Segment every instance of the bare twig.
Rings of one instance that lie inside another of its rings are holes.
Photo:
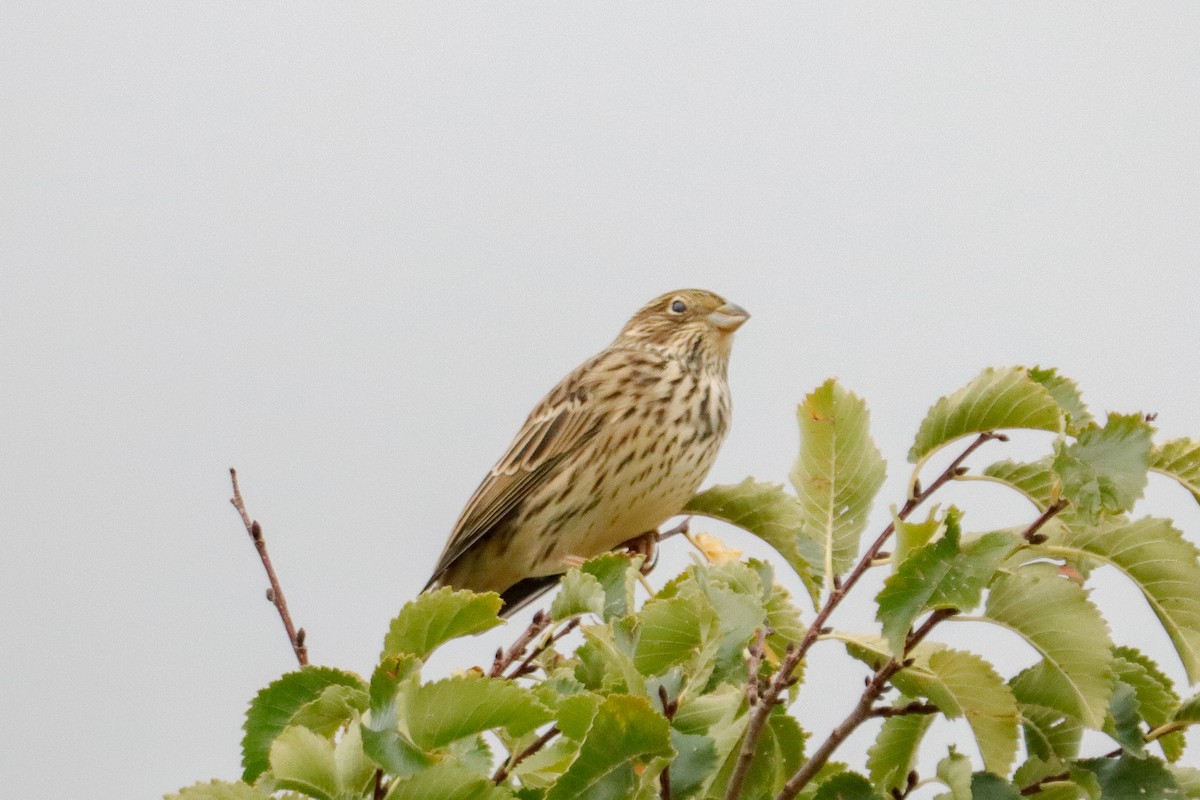
[[[771,710],[778,701],[783,691],[793,683],[792,674],[825,629],[829,617],[871,565],[895,530],[894,518],[867,549],[853,568],[843,579],[834,581],[834,586],[800,643],[789,648],[773,679],[762,693],[761,701],[750,717],[734,771],[727,786],[724,800],[735,800],[739,797],[757,746]],[[984,444],[994,439],[1006,441],[1005,435],[992,432],[982,432],[945,469],[928,487],[923,488],[914,483],[913,492],[896,515],[897,519],[904,520],[929,497],[948,482],[964,473],[963,461]]]
[[[239,488],[236,470],[230,467],[233,496],[230,501],[238,512],[257,550],[267,575],[270,585],[266,597],[276,606],[296,657],[301,667],[308,666],[308,656],[305,629],[295,627],[291,618],[283,591],[269,556],[261,526],[258,521],[252,520],[247,511]]]
[[[382,769],[377,769],[375,773],[375,781],[373,795],[373,800],[383,800],[387,792],[387,787],[384,781],[384,774]]]
[[[1068,780],[1071,777],[1069,771],[1058,774],[1045,777],[1025,787],[1020,790],[1020,795],[1025,796],[1030,796],[1040,793],[1045,786],[1050,783]]]
[[[493,783],[499,784],[524,760],[538,751],[560,733],[558,726],[552,726],[531,744],[504,764],[499,767],[492,777]]]
[[[891,706],[883,706],[872,708],[869,716],[883,718],[911,715],[923,715],[939,713],[940,709],[932,704],[915,701],[899,707]]]
[[[548,632],[541,642],[533,648],[530,652],[507,677],[514,679],[530,673],[536,670],[532,662],[554,643],[563,638],[581,624],[581,617],[575,617],[570,620],[559,630]]]
[[[1032,544],[1039,544],[1046,541],[1047,536],[1038,532],[1041,528],[1068,505],[1068,501],[1064,499],[1060,499],[1048,506],[1044,511],[1021,535],[1024,539]]]
[[[512,663],[523,656],[529,644],[543,631],[551,624],[550,615],[543,610],[539,610],[533,616],[528,626],[506,651],[502,648],[497,650],[492,666],[489,672],[489,677],[500,677]]]
[[[658,687],[658,694],[664,715],[668,721],[672,721],[678,709],[678,698],[671,700],[665,686],[661,684]],[[670,766],[669,761],[663,768],[659,775],[660,795],[660,800],[671,800],[670,777]]]
[[[758,702],[763,686],[763,680],[759,673],[765,654],[765,641],[769,632],[766,627],[761,627],[756,631],[754,639],[748,649],[748,659],[747,668],[748,672],[746,693],[748,705],[753,708]]]

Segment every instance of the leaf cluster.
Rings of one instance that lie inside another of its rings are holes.
[[[887,468],[870,435],[866,404],[831,379],[799,405],[800,450],[790,476],[792,488],[753,480],[711,488],[692,499],[687,511],[723,520],[764,539],[799,577],[815,613],[808,619],[765,562],[694,563],[642,603],[634,597],[640,559],[609,553],[568,572],[551,606],[486,673],[481,667],[435,681],[421,675],[425,663],[440,644],[501,626],[499,597],[441,588],[406,604],[388,629],[378,664],[369,678],[329,667],[306,667],[283,676],[257,694],[246,715],[242,781],[197,784],[173,796],[181,800],[475,798],[491,800],[590,798],[811,798],[815,800],[899,800],[933,784],[940,800],[1200,798],[1200,771],[1181,764],[1187,729],[1200,720],[1200,696],[1188,696],[1133,642],[1116,642],[1087,588],[1096,570],[1116,571],[1146,598],[1146,625],[1161,625],[1190,687],[1200,681],[1200,553],[1167,518],[1133,515],[1151,471],[1173,478],[1200,501],[1200,441],[1155,442],[1152,421],[1139,414],[1108,414],[1102,425],[1087,409],[1074,383],[1049,369],[1015,367],[989,370],[931,407],[908,454],[913,466],[908,493],[874,541],[862,541]],[[807,653],[819,643],[840,647],[864,666],[845,680],[844,723],[819,738],[788,711],[803,686]],[[998,532],[970,528],[970,508],[917,510],[946,484],[963,480],[990,481],[1029,500],[1028,521]],[[945,623],[1003,632],[1025,643],[1033,666],[1007,676],[980,654],[943,645],[929,634]],[[875,598],[875,618],[850,631],[826,626],[830,614],[870,569],[888,575]],[[999,460],[969,475],[965,458],[1021,429],[1045,432],[1045,455],[1032,461]],[[974,741],[946,752],[928,777],[917,773],[928,731],[952,719],[965,719]],[[871,719],[882,719],[865,763],[853,768],[831,757],[849,734]],[[959,455],[937,476],[924,474],[946,448]]]

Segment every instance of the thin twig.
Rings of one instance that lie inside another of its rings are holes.
[[[678,698],[671,700],[665,686],[661,684],[658,687],[658,694],[664,715],[668,722],[672,721],[678,709]],[[660,800],[671,800],[670,777],[670,763],[668,762],[663,768],[659,775],[660,793]]]
[[[845,719],[831,732],[823,743],[784,785],[776,800],[793,800],[821,769],[844,740],[865,721],[873,716],[878,716],[874,704],[884,692],[890,679],[913,662],[906,657],[938,624],[956,613],[954,609],[939,609],[932,612],[923,624],[907,637],[903,656],[890,658],[881,665],[867,683],[864,691],[855,707]]]
[[[236,470],[230,467],[233,496],[230,501],[238,512],[256,548],[268,577],[270,587],[267,592],[267,597],[277,609],[296,657],[301,667],[308,666],[308,655],[304,628],[296,628],[292,621],[284,594],[268,553],[261,525],[256,520],[252,520],[247,511],[239,488]]]
[[[1059,774],[1048,776],[1040,779],[1034,783],[1021,789],[1019,795],[1026,796],[1031,796],[1039,793],[1047,784],[1067,780],[1071,777],[1069,772],[1064,772]]]
[[[902,706],[884,706],[872,708],[869,717],[887,718],[910,715],[925,715],[939,713],[940,709],[933,704],[915,701]]]
[[[523,656],[530,642],[551,624],[551,616],[543,610],[539,610],[533,616],[528,626],[510,647],[506,651],[502,648],[497,650],[492,666],[489,672],[489,677],[500,677],[513,662]]]
[[[524,760],[538,751],[560,733],[558,726],[552,726],[531,744],[507,762],[499,767],[492,777],[493,783],[498,784],[502,781]]]
[[[1064,499],[1060,499],[1047,507],[1043,512],[1022,534],[1022,538],[1033,544],[1040,544],[1045,541],[1047,537],[1043,534],[1038,533],[1040,529],[1068,505],[1068,501]]]
[[[746,691],[748,706],[753,707],[758,703],[763,683],[760,673],[762,663],[765,656],[765,642],[768,632],[767,627],[759,627],[756,632],[754,639],[748,649],[747,678],[747,687]]]
[[[387,792],[387,788],[384,779],[384,774],[382,769],[377,769],[375,773],[375,782],[373,794],[373,800],[383,800]]]
[[[533,649],[507,677],[513,679],[524,676],[537,669],[531,663],[554,643],[563,638],[581,624],[581,617],[575,617],[570,620],[560,630],[548,632],[541,642],[537,645]]]
[[[740,794],[769,714],[784,690],[793,684],[792,673],[821,635],[826,632],[826,622],[847,594],[869,568],[886,542],[894,533],[896,519],[904,520],[930,496],[952,479],[964,473],[963,461],[983,444],[994,439],[1005,440],[1004,435],[991,432],[982,432],[946,468],[927,488],[914,487],[914,491],[893,519],[863,554],[851,571],[842,580],[837,581],[800,643],[794,647],[790,645],[776,674],[763,693],[761,701],[750,717],[734,771],[727,785],[724,800],[736,800]]]

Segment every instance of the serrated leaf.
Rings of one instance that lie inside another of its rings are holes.
[[[1140,589],[1169,636],[1190,680],[1200,679],[1200,552],[1166,519],[1148,517],[1131,522],[1106,521],[1094,526],[1073,526],[1051,541],[1047,553],[1072,557],[1085,556],[1114,566],[1122,572]]]
[[[886,581],[877,598],[877,616],[895,655],[903,655],[906,637],[915,619],[925,611],[935,609],[954,609],[965,612],[979,604],[983,590],[998,566],[1015,547],[1015,537],[1001,532],[989,533],[960,549],[959,544],[961,535],[957,513],[949,513],[946,519],[947,528],[943,537],[916,550]]]
[[[405,779],[396,782],[385,796],[385,800],[478,800],[515,800],[516,796],[507,788],[494,785],[489,779],[452,762],[442,762]]]
[[[404,776],[418,771],[431,763],[431,759],[421,752],[402,735],[398,726],[400,714],[397,695],[402,684],[409,683],[415,686],[418,680],[419,659],[410,654],[386,656],[373,673],[370,685],[370,712],[363,724],[362,734],[364,752],[383,769],[394,776]]]
[[[1103,730],[1119,743],[1124,750],[1138,757],[1142,757],[1145,753],[1143,734],[1136,693],[1131,686],[1118,680],[1114,685],[1114,689],[1109,704],[1109,715]]]
[[[843,573],[853,564],[874,498],[885,478],[886,465],[870,435],[868,410],[863,400],[830,379],[806,397],[797,412],[801,435],[800,452],[789,476],[800,501],[804,530],[807,536],[819,543],[823,560],[820,572],[828,586],[834,575]]]
[[[604,785],[610,790],[633,786],[635,782],[634,767],[656,758],[671,756],[670,727],[666,719],[652,708],[646,698],[623,695],[610,695],[600,704],[576,759],[546,796],[546,800],[567,800],[586,797],[597,786]],[[610,796],[616,797],[629,796],[627,792]]]
[[[1160,760],[1153,758],[1138,759],[1124,754],[1118,758],[1100,758],[1077,761],[1077,765],[1095,775],[1100,785],[1103,800],[1133,798],[1140,800],[1185,800],[1185,795],[1172,774]]]
[[[1158,472],[1174,479],[1190,492],[1196,500],[1200,503],[1200,441],[1183,438],[1169,441],[1154,447],[1151,452],[1149,463],[1150,470]]]
[[[1027,751],[1041,760],[1070,759],[1078,755],[1083,730],[1077,715],[1046,704],[1065,705],[1060,700],[1057,689],[1058,680],[1044,661],[1012,677],[1009,683],[1017,700]],[[1043,678],[1048,674],[1052,676],[1048,679]],[[1066,703],[1073,708],[1074,704]]]
[[[632,557],[621,553],[609,552],[593,558],[581,566],[580,570],[598,580],[605,592],[604,618],[608,620],[628,614],[634,608],[634,586],[637,580],[637,574],[643,560],[640,556]]]
[[[814,795],[814,800],[883,800],[883,798],[866,778],[856,773],[850,772],[840,772],[822,783]]]
[[[749,532],[771,545],[787,562],[801,579],[813,600],[817,602],[824,557],[821,545],[805,528],[805,519],[798,499],[780,485],[760,482],[748,478],[738,484],[714,486],[693,497],[684,508],[684,513],[693,513],[726,522]]]
[[[166,795],[163,800],[269,800],[271,795],[258,787],[249,785],[245,783],[232,783],[224,781],[214,780],[209,782],[197,783],[192,786],[181,789],[177,794]]]
[[[894,514],[893,519],[895,530],[895,545],[892,555],[892,562],[893,572],[916,550],[922,547],[941,534],[945,526],[945,518],[938,516],[938,506],[929,511],[927,519],[922,522],[913,522],[901,519]]]
[[[755,753],[744,781],[740,797],[752,798],[773,797],[781,790],[786,781],[802,764],[806,736],[795,720],[780,708],[771,713],[756,746]],[[742,744],[740,740],[745,728],[746,716],[739,719],[737,746],[728,748],[724,762],[708,790],[708,796],[723,796],[729,780],[736,766]]]
[[[1200,693],[1189,698],[1181,703],[1174,716],[1175,721],[1200,722]]]
[[[1172,682],[1151,659],[1133,648],[1117,647],[1114,651],[1114,672],[1119,681],[1128,685],[1135,693],[1140,717],[1152,728],[1162,725],[1170,721],[1174,710],[1178,707],[1179,701],[1174,691]],[[1181,732],[1164,735],[1157,740],[1168,761],[1176,761],[1182,753],[1185,742]]]
[[[361,678],[353,673],[328,667],[306,666],[295,672],[287,673],[260,691],[252,701],[247,711],[242,744],[243,780],[251,783],[269,767],[269,753],[273,740],[290,725],[305,706],[318,700],[326,689],[333,686],[349,687],[361,693],[363,701],[366,697],[366,686]],[[360,708],[367,704],[360,701]]]
[[[1188,798],[1200,798],[1200,769],[1187,767],[1183,767],[1178,765],[1173,765],[1168,767],[1171,773],[1176,780],[1180,788]]]
[[[1045,387],[1066,415],[1066,432],[1073,434],[1093,423],[1094,419],[1084,403],[1076,382],[1058,374],[1056,369],[1035,367],[1028,370],[1030,378]]]
[[[1092,426],[1080,432],[1076,441],[1070,444],[1057,443],[1053,469],[1062,481],[1062,496],[1072,504],[1075,511],[1092,518],[1102,514],[1116,514],[1129,511],[1145,489],[1153,429],[1141,415],[1110,414],[1104,427]]]
[[[904,789],[907,784],[907,776],[916,768],[920,744],[933,719],[933,714],[908,714],[885,719],[874,743],[868,751],[867,768],[872,781],[877,788],[886,793],[894,789]],[[902,697],[894,705],[901,707],[907,704],[908,699]]]
[[[290,726],[274,740],[270,750],[270,768],[278,788],[297,790],[317,800],[347,800],[361,796],[373,780],[376,766],[363,754],[359,725],[354,722],[337,744],[301,726]]]
[[[442,644],[453,639],[480,633],[503,623],[498,614],[503,602],[497,593],[478,594],[468,591],[444,587],[432,592],[427,592],[406,603],[397,617],[392,620],[385,638],[381,657],[403,653],[411,654],[423,660]]]
[[[986,660],[974,653],[946,649],[931,654],[928,659],[928,668],[943,691],[934,693],[930,698],[949,719],[963,714],[973,731],[986,769],[997,774],[1007,774],[1016,754],[1018,739],[1018,713],[1015,699],[1009,687]]]
[[[1064,428],[1064,413],[1046,387],[1031,378],[1028,370],[1022,367],[990,368],[959,390],[938,400],[922,422],[907,458],[915,463],[942,446],[963,436],[1004,429],[1032,429],[1059,432]]]
[[[1081,587],[1067,579],[1059,577],[1052,565],[1033,564],[1011,575],[998,575],[992,585],[986,605],[986,618],[1019,634],[1042,655],[1047,671],[1042,677],[1058,702],[1044,703],[1077,716],[1089,727],[1098,728],[1104,720],[1111,691],[1111,642],[1105,621]]]
[[[520,736],[551,720],[554,716],[537,698],[533,692],[509,680],[468,675],[450,678],[422,685],[405,694],[405,723],[414,743],[426,751],[446,745],[455,740],[493,729],[504,729],[510,736]]]
[[[698,592],[687,592],[668,599],[653,599],[647,602],[638,614],[639,634],[633,661],[639,672],[647,676],[656,675],[696,654],[706,637],[716,633],[718,623],[716,614],[704,595]]]
[[[602,615],[605,607],[606,595],[604,588],[596,577],[577,568],[572,568],[565,574],[560,582],[560,588],[551,605],[550,613],[553,620],[560,621],[579,615],[587,613]]]
[[[1034,462],[1024,463],[1007,460],[994,463],[982,470],[984,476],[997,482],[1007,485],[1023,494],[1042,511],[1059,500],[1062,490],[1061,479],[1053,470],[1053,457],[1047,457]]]

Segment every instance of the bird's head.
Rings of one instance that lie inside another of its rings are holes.
[[[628,322],[617,339],[617,344],[639,347],[652,347],[699,366],[710,362],[723,369],[728,358],[732,343],[732,335],[750,316],[745,310],[712,292],[696,289],[684,289],[661,295],[640,309]]]

